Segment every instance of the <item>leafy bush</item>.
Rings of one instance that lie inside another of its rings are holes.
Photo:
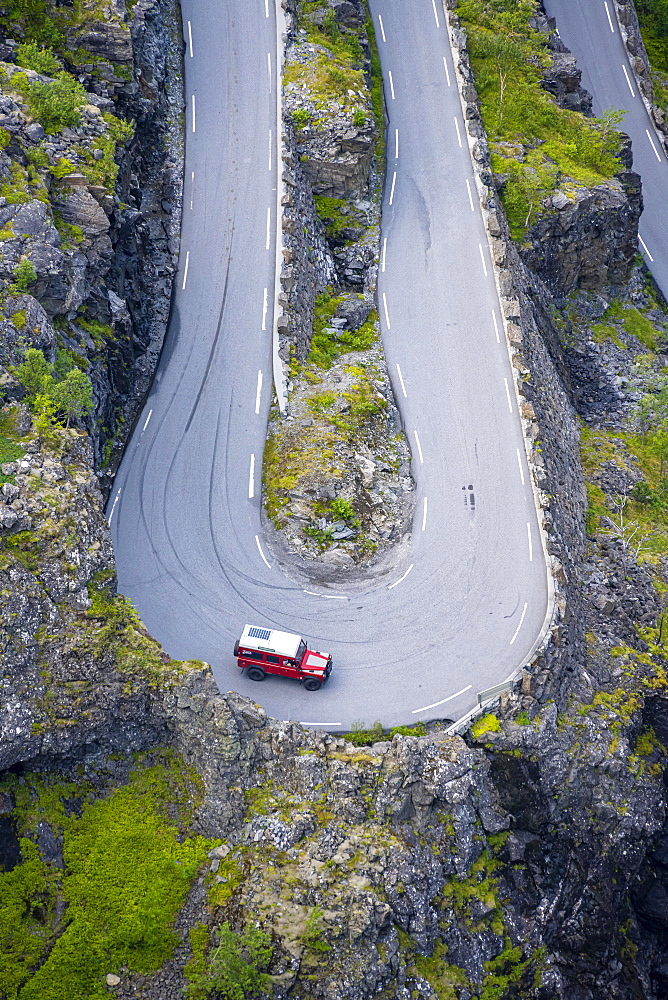
[[[295,126],[300,129],[305,127],[311,122],[311,115],[307,108],[303,107],[295,109],[292,113],[292,119]]]
[[[262,970],[270,961],[273,953],[270,936],[248,922],[241,934],[234,933],[226,920],[219,930],[217,947],[211,952],[205,971],[201,971],[201,960],[191,963],[185,972],[189,982],[184,993],[188,1000],[204,1000],[214,994],[222,1000],[249,1000],[270,989],[272,977]]]
[[[15,74],[11,83],[17,87],[28,103],[31,113],[42,125],[48,134],[54,134],[66,127],[74,127],[80,122],[80,110],[88,101],[87,93],[81,83],[65,71],[59,71],[52,81],[46,82],[36,80],[30,81],[22,74]]]
[[[37,273],[31,261],[26,257],[22,257],[14,269],[14,277],[13,290],[21,292],[27,292],[30,285],[37,279]]]
[[[352,731],[344,736],[347,741],[358,747],[371,745],[377,742],[387,742],[392,740],[395,735],[417,737],[425,735],[426,729],[423,723],[418,723],[413,726],[399,726],[393,727],[386,731],[380,722],[376,721],[371,728],[367,728],[364,722],[358,721],[353,724]]]
[[[42,352],[34,348],[28,348],[25,352],[24,361],[12,371],[26,390],[27,400],[33,411],[42,415],[54,415],[59,413],[66,417],[68,427],[71,419],[80,419],[93,409],[92,385],[88,376],[76,366],[72,366],[58,378],[54,377],[54,364],[48,361]]]
[[[62,65],[55,55],[50,47],[43,47],[32,41],[27,41],[18,46],[16,60],[17,65],[47,76],[53,76],[62,70]]]

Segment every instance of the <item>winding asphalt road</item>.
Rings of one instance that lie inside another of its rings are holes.
[[[556,20],[560,37],[575,56],[582,73],[582,85],[593,95],[593,112],[598,115],[611,108],[624,110],[626,114],[621,127],[632,139],[634,170],[641,175],[645,208],[640,223],[641,248],[647,264],[664,295],[668,295],[668,160],[637,86],[615,14],[613,0],[544,0],[545,11]]]
[[[146,407],[126,451],[109,505],[121,591],[134,602],[149,629],[174,657],[199,657],[211,663],[221,690],[236,689],[259,701],[275,717],[346,730],[356,720],[394,725],[432,718],[459,718],[476,704],[476,692],[501,682],[526,661],[543,629],[548,605],[546,569],[495,286],[469,154],[442,7],[431,0],[371,0],[385,78],[389,123],[379,302],[387,356],[412,449],[417,501],[412,543],[398,567],[359,589],[308,587],[291,580],[278,568],[262,535],[260,473],[270,396],[276,174],[275,137],[276,44],[273,0],[183,0],[187,105],[186,179],[180,272],[166,344]],[[258,685],[238,673],[232,647],[246,621],[299,632],[315,647],[333,652],[334,669],[328,685],[313,695],[291,680],[273,677]]]

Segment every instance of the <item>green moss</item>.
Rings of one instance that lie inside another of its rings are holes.
[[[470,731],[474,739],[478,740],[488,732],[501,732],[501,726],[497,717],[492,713],[488,713],[472,724]]]
[[[83,230],[79,226],[67,223],[63,220],[62,215],[55,210],[53,214],[54,220],[54,224],[61,237],[61,245],[63,250],[72,249],[78,246],[83,240]]]
[[[395,735],[417,737],[425,735],[426,729],[423,723],[418,723],[412,726],[398,726],[385,730],[380,722],[375,722],[371,728],[367,728],[363,722],[357,722],[350,733],[343,734],[346,740],[356,746],[369,746],[377,742],[391,741]]]
[[[103,984],[104,974],[126,967],[141,973],[151,972],[171,957],[177,939],[170,925],[183,903],[190,884],[214,842],[185,835],[190,803],[200,790],[176,755],[165,752],[160,763],[152,766],[141,764],[131,772],[129,783],[99,800],[83,785],[64,785],[28,776],[28,783],[20,786],[14,774],[4,780],[1,787],[17,796],[15,816],[20,832],[34,836],[35,823],[46,820],[63,838],[64,871],[43,863],[30,841],[24,841],[24,862],[9,874],[0,874],[0,960],[5,963],[1,982],[6,1000],[91,1000],[108,996]],[[66,806],[74,795],[79,804],[80,816]],[[179,818],[174,818],[174,804]]]
[[[445,960],[447,953],[447,946],[441,941],[437,939],[431,956],[427,957],[416,953],[414,960],[414,966],[420,976],[430,984],[438,1000],[458,1000],[461,988],[472,989],[472,985],[469,981],[464,970],[457,966],[448,964]]]

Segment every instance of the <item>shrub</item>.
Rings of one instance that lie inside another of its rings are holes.
[[[24,75],[22,80],[17,78],[21,74],[16,74],[12,81],[27,100],[31,113],[42,125],[48,134],[54,134],[66,127],[76,126],[80,120],[80,108],[88,102],[87,93],[79,81],[65,71],[59,71],[51,82],[29,81]]]
[[[14,289],[20,292],[27,292],[30,285],[37,279],[37,273],[31,261],[26,257],[22,257],[14,269]]]
[[[358,108],[359,109],[355,109],[353,116],[353,125],[358,128],[363,128],[366,124],[366,114],[363,110]]]
[[[73,365],[63,372],[63,365],[56,374],[63,377],[54,378],[54,364],[48,361],[40,350],[29,348],[25,351],[24,361],[12,371],[26,390],[28,403],[35,413],[39,414],[45,432],[57,413],[65,417],[68,427],[71,419],[80,419],[93,409],[92,386],[90,379],[80,368]]]
[[[60,61],[54,54],[50,47],[43,47],[32,41],[22,43],[18,46],[16,60],[17,65],[47,76],[53,76],[63,68]]]
[[[307,108],[302,107],[295,109],[292,113],[292,118],[294,125],[298,128],[303,128],[309,124],[311,120],[311,115]]]
[[[270,990],[271,976],[260,970],[268,965],[272,955],[271,937],[248,922],[241,934],[234,933],[226,920],[220,928],[217,947],[212,951],[206,971],[200,972],[196,966],[188,969],[185,974],[190,981],[184,993],[189,1000],[204,1000],[214,994],[222,1000],[248,1000]]]

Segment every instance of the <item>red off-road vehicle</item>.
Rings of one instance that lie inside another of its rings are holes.
[[[267,628],[253,626],[246,624],[239,640],[235,643],[234,654],[241,669],[245,669],[250,680],[263,681],[267,674],[275,674],[300,680],[308,691],[318,690],[329,677],[332,667],[332,658],[329,654],[308,649],[305,641],[298,635]]]

